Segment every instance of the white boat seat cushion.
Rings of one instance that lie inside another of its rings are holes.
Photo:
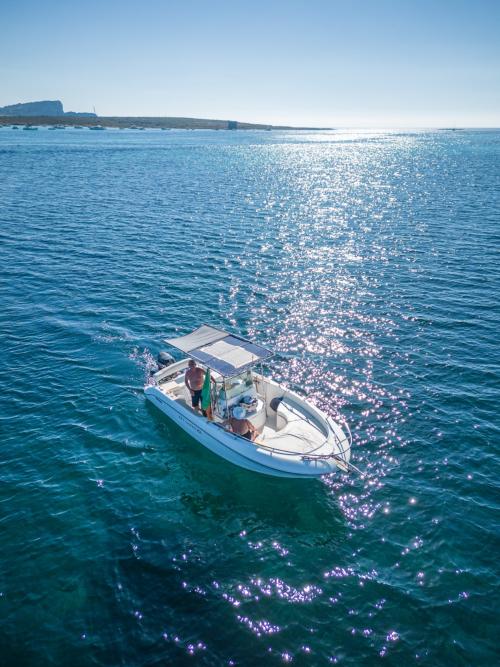
[[[281,401],[278,406],[277,411],[277,430],[280,432],[286,428],[288,424],[301,419],[299,415],[289,406],[283,401]]]

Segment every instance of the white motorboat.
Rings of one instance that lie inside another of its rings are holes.
[[[192,358],[211,376],[210,391],[211,412],[210,419],[191,407],[191,394],[184,381],[189,359],[185,358],[177,362],[166,354],[168,364],[152,376],[150,385],[145,388],[145,396],[189,435],[215,453],[240,467],[273,476],[297,478],[315,478],[338,470],[346,471],[350,470],[351,434],[347,423],[334,420],[308,401],[263,375],[261,362],[270,358],[273,353],[265,348],[241,337],[205,324],[188,335],[164,341]],[[236,408],[245,410],[246,417],[257,430],[258,434],[254,442],[228,430],[227,422]],[[260,363],[260,373],[254,368]]]

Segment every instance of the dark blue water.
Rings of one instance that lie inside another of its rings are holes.
[[[5,665],[283,665],[494,665],[497,648],[499,496],[498,481],[500,132],[350,133],[60,131],[17,132],[0,129],[0,411],[1,449],[0,664]],[[349,420],[354,436],[352,460],[367,477],[337,475],[317,483],[263,477],[232,466],[199,446],[144,400],[142,389],[162,338],[184,333],[205,321],[251,336],[277,350],[272,375],[333,414],[339,411]]]

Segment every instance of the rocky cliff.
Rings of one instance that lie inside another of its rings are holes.
[[[95,117],[97,114],[90,113],[68,112],[64,112],[62,101],[56,100],[54,101],[38,101],[25,103],[21,103],[0,107],[0,116],[32,117],[37,116],[41,116],[46,117],[70,115],[87,116]]]

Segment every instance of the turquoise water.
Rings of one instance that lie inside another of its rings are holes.
[[[500,131],[319,133],[77,131],[24,133],[0,129],[1,354],[0,371],[1,484],[0,657],[1,665],[282,665],[494,665],[497,641],[498,577],[498,349]],[[252,337],[278,351],[272,367],[274,378],[303,393],[332,415],[341,411],[353,430],[353,461],[367,477],[337,475],[316,483],[266,478],[232,466],[195,443],[144,399],[142,390],[163,338],[186,332],[206,321]]]

